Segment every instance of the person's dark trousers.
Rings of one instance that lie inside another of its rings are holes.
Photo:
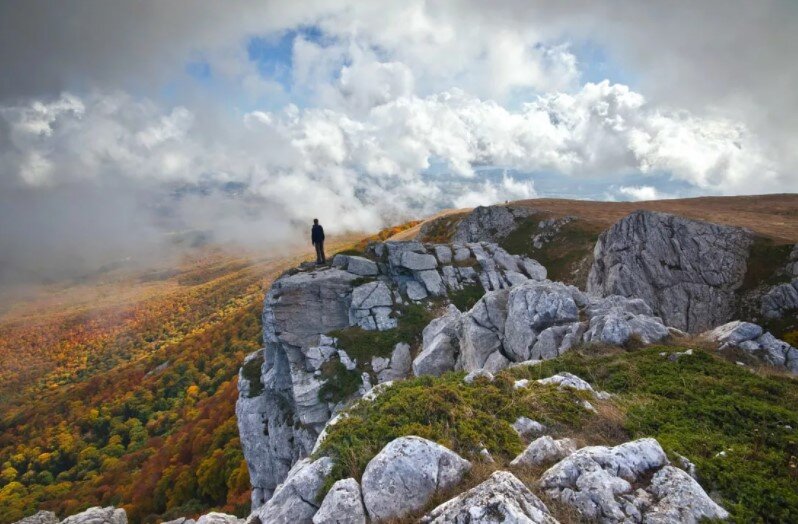
[[[315,246],[317,258],[317,264],[322,264],[326,262],[324,251],[323,241],[319,242],[314,243]]]

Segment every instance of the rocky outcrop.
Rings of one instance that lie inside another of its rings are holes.
[[[332,470],[333,462],[329,457],[322,457],[315,461],[306,458],[301,460],[291,469],[286,478],[276,489],[273,496],[263,505],[253,511],[263,524],[285,524],[297,522],[310,522],[318,510],[320,505],[319,494],[326,478]]]
[[[542,436],[530,443],[524,451],[511,461],[510,466],[536,466],[560,460],[576,451],[577,447],[576,443],[573,439],[565,438],[556,440],[549,436]]]
[[[709,497],[697,482],[685,472],[671,465],[657,440],[646,438],[611,447],[593,446],[580,449],[552,467],[541,476],[539,485],[551,497],[576,509],[584,518],[608,523],[623,522],[673,522],[696,523],[704,519],[725,519],[729,514]]]
[[[503,523],[556,524],[557,522],[543,502],[528,489],[518,478],[506,471],[496,471],[486,481],[437,507],[423,518],[421,522],[433,524],[466,523]]]
[[[744,229],[707,223],[667,214],[647,211],[637,211],[624,218],[600,235],[594,250],[594,260],[588,279],[588,292],[599,296],[616,295],[643,299],[667,325],[689,332],[700,332],[731,320],[735,307],[735,292],[741,285],[745,276],[752,234]]]
[[[518,208],[506,206],[479,206],[458,223],[452,238],[454,242],[464,243],[486,241],[495,242],[504,238],[517,228],[517,219],[524,218],[530,214],[530,210],[523,208]]]
[[[372,521],[378,521],[398,518],[423,508],[438,490],[444,490],[456,485],[470,468],[470,463],[446,448],[436,443],[419,437],[410,436],[396,439],[384,447],[368,464],[363,474],[362,481],[363,500],[368,514]]]
[[[406,304],[443,296],[467,286],[482,286],[484,290],[505,290],[530,278],[545,278],[545,269],[532,259],[509,254],[495,244],[477,243],[444,245],[415,242],[386,242],[369,245],[364,256],[336,255],[331,267],[317,268],[313,266],[290,271],[275,281],[266,295],[263,311],[264,349],[247,357],[239,378],[239,398],[236,409],[242,445],[253,485],[252,504],[255,509],[265,503],[298,460],[309,455],[320,432],[346,400],[325,393],[329,370],[342,363],[345,371],[360,373],[363,385],[354,395],[362,395],[375,383],[399,379],[410,374],[412,361],[409,344],[397,344],[389,356],[376,355],[360,362],[350,356],[329,332],[351,327],[383,331],[395,329]]]
[[[581,342],[623,345],[633,336],[648,344],[668,337],[671,333],[642,300],[615,296],[603,298],[589,297],[574,287],[557,282],[528,280],[510,289],[486,293],[469,312],[463,313],[451,306],[443,316],[432,321],[424,330],[422,350],[413,362],[413,373],[437,375],[452,369],[471,371],[479,369],[495,372],[513,363],[554,358]]]
[[[32,515],[22,519],[13,524],[58,524],[59,520],[53,512],[49,511],[39,511]]]
[[[701,335],[705,339],[717,344],[718,350],[734,347],[741,349],[754,358],[772,366],[783,369],[798,375],[798,350],[787,343],[778,339],[759,325],[747,322],[734,321],[718,327]]]
[[[361,490],[359,485],[355,479],[349,478],[337,481],[332,486],[312,520],[313,524],[366,524],[366,515],[362,500]]]
[[[61,521],[61,524],[127,524],[127,516],[125,510],[110,506],[105,508],[99,507],[92,507],[78,514],[69,517]]]
[[[775,286],[762,296],[760,312],[766,319],[775,319],[780,318],[798,309],[798,277],[790,283],[786,283]]]

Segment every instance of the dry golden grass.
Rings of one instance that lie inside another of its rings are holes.
[[[606,202],[543,198],[510,202],[511,206],[520,206],[532,208],[541,213],[556,217],[575,215],[603,230],[630,213],[641,209],[671,213],[694,219],[748,228],[755,232],[781,243],[798,243],[798,194],[776,194],[772,195],[715,197],[632,202]],[[427,218],[423,223],[396,236],[391,240],[407,240],[415,238],[423,224],[444,216],[467,213],[471,209],[449,209]]]

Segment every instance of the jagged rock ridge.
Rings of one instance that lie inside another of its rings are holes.
[[[319,395],[325,382],[321,371],[327,362],[338,361],[353,371],[358,364],[326,333],[355,325],[365,330],[390,330],[396,327],[404,304],[442,296],[466,286],[480,286],[486,291],[507,289],[530,278],[545,278],[545,268],[533,260],[509,254],[494,244],[484,243],[425,245],[418,242],[387,242],[369,245],[367,257],[337,255],[330,268],[290,272],[275,281],[265,297],[263,313],[264,349],[248,357],[239,379],[239,398],[236,409],[243,449],[249,468],[253,491],[252,503],[255,509],[271,498],[275,490],[298,460],[309,455],[320,432],[342,403],[322,401]],[[410,347],[397,345],[390,357],[377,357],[369,363],[380,382],[406,376],[410,369]],[[371,378],[364,374],[361,395],[371,387]]]

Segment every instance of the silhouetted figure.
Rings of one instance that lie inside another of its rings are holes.
[[[324,264],[326,260],[324,252],[324,243],[325,237],[323,227],[319,224],[318,219],[314,219],[311,234],[312,243],[315,247],[317,259],[316,263],[319,265]]]

